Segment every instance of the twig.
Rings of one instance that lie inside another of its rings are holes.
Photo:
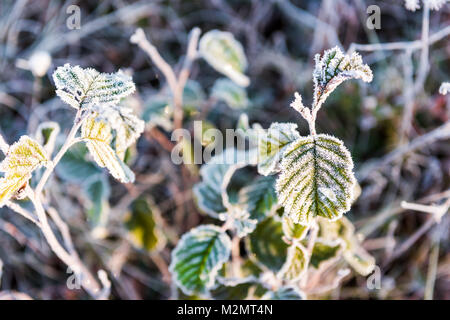
[[[439,253],[440,243],[439,238],[433,246],[429,258],[429,263],[426,283],[424,296],[424,300],[433,300],[435,282],[437,273],[437,269],[439,257]]]
[[[27,210],[23,208],[19,205],[11,201],[7,201],[6,204],[7,208],[8,207],[17,213],[18,213],[35,224],[39,227],[41,227],[41,225],[39,221]]]

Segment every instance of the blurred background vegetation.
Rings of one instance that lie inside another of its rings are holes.
[[[94,269],[105,268],[113,283],[112,297],[118,299],[166,299],[174,295],[167,268],[171,250],[181,234],[209,219],[196,208],[191,188],[198,180],[198,165],[187,169],[173,164],[170,159],[170,117],[169,92],[163,76],[143,51],[128,41],[136,28],[140,26],[165,59],[178,71],[186,50],[189,30],[197,26],[204,32],[215,29],[231,32],[243,44],[249,63],[247,74],[252,82],[246,91],[251,102],[245,108],[232,108],[210,96],[212,85],[221,76],[200,59],[193,64],[189,85],[185,91],[184,127],[192,130],[192,121],[200,119],[219,129],[234,128],[241,113],[247,113],[251,123],[258,122],[266,129],[274,121],[298,123],[301,133],[308,133],[307,124],[289,106],[295,91],[299,91],[307,102],[312,101],[314,55],[336,45],[346,50],[354,43],[360,44],[415,41],[421,39],[423,10],[407,11],[403,1],[327,0],[318,1],[278,0],[218,0],[130,1],[120,0],[88,1],[4,0],[0,6],[0,131],[10,144],[26,133],[33,134],[41,121],[57,121],[66,134],[75,113],[55,96],[51,75],[55,68],[66,63],[94,68],[102,72],[112,72],[121,69],[132,75],[138,92],[124,103],[136,110],[147,122],[147,129],[135,148],[128,151],[127,161],[138,176],[134,185],[122,185],[112,180],[85,157],[86,150],[81,146],[74,147],[58,168],[47,193],[71,228],[75,243],[84,261]],[[450,43],[448,35],[430,45],[428,58],[429,70],[422,87],[410,96],[411,78],[419,69],[421,50],[361,50],[364,62],[368,63],[374,72],[374,81],[370,84],[354,81],[343,84],[328,100],[317,120],[318,131],[339,136],[353,155],[361,194],[348,215],[366,239],[364,245],[376,258],[381,271],[381,290],[368,291],[365,278],[352,275],[346,278],[342,286],[322,298],[345,299],[423,299],[429,281],[434,281],[434,299],[450,299],[449,219],[447,214],[439,223],[430,223],[430,214],[402,209],[400,204],[403,200],[437,206],[450,197],[450,141],[443,139],[416,140],[449,122],[449,99],[438,93],[440,83],[450,80]],[[34,298],[87,298],[82,290],[69,290],[65,284],[69,274],[49,249],[38,229],[5,207],[0,212],[0,259],[3,263],[0,292],[22,292]],[[429,22],[430,35],[450,26],[450,5],[431,12]],[[36,77],[26,65],[36,52],[48,52],[52,63],[43,77]],[[381,30],[371,30],[366,27],[367,6],[377,4],[381,10]],[[81,7],[81,29],[68,30],[66,8],[73,3]],[[256,172],[245,170],[233,184],[237,185]],[[405,153],[404,147],[415,141],[422,142]],[[436,247],[438,254],[430,255]]]

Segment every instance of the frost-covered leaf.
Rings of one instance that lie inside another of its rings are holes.
[[[197,81],[192,80],[188,80],[184,88],[183,95],[183,107],[185,111],[189,111],[198,110],[201,106],[205,99],[205,94],[202,87],[201,86]]]
[[[29,174],[41,165],[45,165],[48,161],[48,157],[42,146],[35,140],[27,136],[22,136],[18,141],[11,145],[5,159],[4,159],[0,165],[0,171],[5,172],[6,176],[16,174],[21,175],[25,175]]]
[[[313,251],[310,260],[311,265],[317,269],[319,269],[322,263],[339,258],[339,256],[342,250],[342,241],[332,241],[318,238],[314,244]]]
[[[361,56],[356,52],[354,52],[350,55],[344,55],[337,45],[336,47],[325,51],[321,58],[320,54],[315,55],[315,69],[313,73],[313,79],[315,84],[314,95],[313,109],[319,109],[326,99],[336,88],[340,84],[346,80],[353,79],[360,79],[366,82],[371,82],[373,77],[371,69],[367,64],[363,64]]]
[[[260,285],[255,277],[250,277],[244,278],[238,278],[234,280],[225,279],[217,278],[218,285],[211,291],[211,295],[214,299],[223,300],[244,300],[253,297],[249,297],[250,293],[261,289],[261,285]]]
[[[48,160],[47,154],[43,148],[39,143],[27,136],[23,136],[16,142],[10,146],[5,158],[0,164],[0,172],[4,172],[3,176],[0,180],[0,208],[11,198],[15,196],[21,197],[19,193],[26,185],[31,177],[31,173],[40,166],[47,164]]]
[[[201,39],[199,45],[199,51],[203,58],[215,69],[228,77],[239,85],[244,87],[248,86],[250,81],[244,73],[247,67],[247,60],[242,46],[234,37],[231,33],[217,30],[213,30],[204,34]]]
[[[211,96],[217,99],[217,100],[225,102],[228,106],[234,109],[242,109],[248,107],[249,103],[246,90],[232,81],[226,78],[222,78],[217,80],[216,81],[212,89]]]
[[[450,91],[450,82],[443,82],[440,87],[439,89],[439,93],[443,95],[445,95],[449,93]]]
[[[303,245],[299,243],[295,243],[288,248],[287,259],[283,266],[278,273],[278,277],[285,280],[294,282],[299,280],[303,275],[306,271],[308,266],[309,260],[308,253],[306,249]]]
[[[172,114],[173,110],[169,102],[169,97],[151,97],[145,104],[142,116],[143,120],[151,126],[160,126],[167,131],[171,131],[173,127],[171,119]]]
[[[250,235],[248,239],[249,249],[256,261],[276,273],[283,265],[286,260],[288,246],[282,239],[283,234],[281,222],[277,221],[272,217],[270,217],[259,223],[254,231]]]
[[[82,183],[91,177],[99,175],[102,173],[102,170],[95,165],[95,163],[87,159],[88,149],[84,144],[79,143],[72,146],[64,155],[61,160],[55,168],[55,170],[59,177],[68,182],[77,183]]]
[[[55,146],[56,138],[60,131],[60,127],[58,123],[51,121],[40,123],[37,129],[36,134],[36,139],[39,144],[43,146],[45,151],[46,151],[47,155],[51,155],[53,151]]]
[[[232,219],[233,228],[236,232],[237,236],[242,238],[254,231],[258,222],[256,219],[252,219],[249,212],[238,205],[230,205],[227,212],[219,215],[219,218],[224,221],[228,219]]]
[[[117,106],[101,106],[98,110],[98,120],[103,120],[109,123],[112,129],[115,130],[115,149],[116,153],[121,160],[123,160],[127,149],[129,147],[136,142],[144,130],[145,122],[137,117],[129,107]]]
[[[285,152],[281,164],[281,173],[277,181],[276,186],[279,202],[295,223],[309,224],[314,217],[319,216],[334,220],[339,218],[350,209],[355,181],[353,171],[353,162],[350,154],[341,141],[334,137],[323,134],[315,136],[301,137],[291,144]]]
[[[131,94],[135,91],[135,86],[131,78],[120,71],[114,74],[100,73],[94,69],[90,68],[84,69],[78,66],[73,66],[66,64],[57,68],[53,74],[53,79],[57,88],[56,93],[64,102],[77,109],[81,107],[90,107],[95,104],[108,104],[113,105],[118,103],[123,98]]]
[[[227,234],[218,227],[213,225],[202,225],[183,235],[172,253],[172,261],[170,265],[170,270],[176,284],[184,293],[189,295],[194,293],[205,294],[213,287],[218,271],[229,258],[231,249],[231,241]]]
[[[194,186],[193,191],[198,207],[204,212],[217,219],[219,214],[227,211],[227,207],[228,195],[226,189],[232,176],[236,170],[247,165],[249,161],[248,156],[243,152],[233,149],[226,149],[220,154],[215,156],[207,163],[201,167],[200,174],[202,181]]]
[[[160,218],[158,211],[152,202],[141,197],[134,201],[131,208],[131,211],[126,219],[125,225],[129,231],[132,242],[138,247],[148,251],[161,250],[165,245],[166,239],[163,233],[162,233],[158,222]]]
[[[95,115],[86,119],[82,127],[82,137],[86,142],[86,144],[90,153],[93,157],[96,163],[101,167],[106,167],[113,177],[124,183],[133,182],[135,177],[133,172],[129,169],[117,155],[110,145],[112,140],[112,134],[111,127],[107,121],[97,119]]]
[[[284,286],[275,291],[271,291],[266,293],[262,298],[262,300],[306,300],[306,296],[301,290],[294,286]]]
[[[343,247],[343,255],[348,264],[361,275],[366,276],[372,272],[375,266],[375,259],[361,246],[360,241],[355,233],[355,229],[353,225],[346,217],[343,217],[336,221],[330,221],[320,218],[318,220],[320,228],[319,235],[323,238],[332,241],[342,241]]]
[[[309,228],[308,225],[305,225],[294,223],[290,216],[286,214],[284,214],[282,218],[282,230],[283,228],[284,235],[287,239],[291,240],[295,239],[300,240],[304,239],[307,233]]]
[[[269,129],[264,133],[259,135],[258,140],[258,172],[263,175],[274,174],[280,170],[279,164],[285,151],[292,142],[300,138],[300,135],[296,129],[297,125],[293,123],[272,123]]]
[[[92,226],[97,227],[106,225],[107,219],[107,214],[109,211],[109,204],[108,199],[110,195],[110,186],[108,180],[102,175],[92,176],[87,182],[84,186],[84,191],[86,196],[89,201],[87,211],[87,215],[88,219]]]
[[[270,176],[266,177],[259,177],[248,185],[242,188],[239,192],[239,203],[244,206],[249,213],[251,218],[260,221],[264,219],[272,213],[277,206],[277,198],[275,190],[275,178]]]
[[[11,198],[14,197],[21,188],[25,187],[31,177],[31,174],[25,174],[25,175],[14,173],[0,179],[0,208],[4,206],[7,201]]]

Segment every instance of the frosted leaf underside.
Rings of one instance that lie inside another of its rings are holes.
[[[353,162],[350,154],[339,139],[325,134],[315,136],[301,137],[291,144],[285,152],[281,164],[282,171],[276,183],[276,188],[280,204],[284,206],[285,212],[292,218],[295,223],[309,224],[312,218],[320,216],[333,220],[337,219],[350,209],[353,187],[356,182],[352,171],[353,167]]]
[[[218,227],[213,225],[204,225],[193,229],[182,237],[172,254],[172,261],[170,266],[170,270],[178,287],[187,295],[197,293],[202,294],[206,294],[213,285],[218,271],[229,258],[231,245],[231,241],[225,232]]]

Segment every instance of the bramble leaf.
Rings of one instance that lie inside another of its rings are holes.
[[[109,211],[109,204],[108,199],[110,195],[110,186],[108,181],[104,175],[98,175],[91,177],[84,186],[84,191],[86,196],[89,200],[89,204],[87,210],[87,216],[92,226],[97,227],[101,226],[105,226],[108,218],[107,214]]]
[[[110,145],[112,140],[111,126],[106,121],[96,118],[96,114],[87,118],[83,124],[82,129],[82,139],[85,140],[90,153],[93,157],[96,163],[101,167],[106,167],[113,177],[124,183],[133,182],[135,177],[133,172],[129,169],[117,155]]]
[[[239,201],[241,205],[245,206],[246,211],[250,212],[250,217],[259,221],[261,221],[271,214],[277,206],[277,198],[275,190],[275,181],[274,177],[259,177],[253,181],[248,185],[242,188],[239,192]]]
[[[135,200],[132,205],[132,209],[127,218],[125,224],[130,233],[131,239],[135,245],[148,251],[153,251],[162,249],[166,242],[165,236],[161,231],[158,225],[159,214],[153,204],[142,197]]]
[[[214,84],[212,89],[211,96],[219,100],[224,102],[233,109],[242,109],[248,106],[249,102],[246,90],[227,78],[222,78],[217,80]]]
[[[249,249],[256,261],[260,263],[272,271],[277,272],[283,265],[286,259],[288,245],[282,240],[283,232],[281,223],[272,217],[271,216],[258,224],[255,230],[249,235],[248,241]]]
[[[40,166],[46,165],[49,160],[47,155],[43,147],[39,143],[27,136],[23,136],[16,142],[10,146],[5,158],[0,164],[0,171],[5,173],[3,178],[0,179],[0,208],[25,185],[31,177],[31,173]]]
[[[303,245],[299,243],[295,243],[288,248],[287,259],[283,266],[278,273],[278,277],[285,280],[290,281],[298,281],[303,275],[306,271],[308,266],[309,260],[308,253],[306,249]]]
[[[295,239],[300,240],[304,239],[309,229],[309,226],[295,223],[293,221],[287,214],[284,214],[282,218],[282,230],[283,228],[284,235],[287,239],[291,240]]]
[[[56,93],[64,102],[77,109],[83,107],[90,107],[96,104],[109,105],[117,104],[121,99],[131,94],[135,91],[135,86],[131,78],[120,71],[114,74],[100,73],[94,69],[90,68],[84,69],[78,66],[73,66],[66,64],[57,68],[53,74],[53,79],[57,88]]]
[[[304,300],[306,299],[306,295],[300,290],[297,287],[293,286],[284,286],[275,291],[270,291],[265,294],[262,298],[264,300]]]
[[[322,263],[338,258],[342,250],[342,241],[331,241],[319,238],[318,238],[314,244],[314,246],[310,261],[311,264],[314,268],[319,269]]]
[[[39,124],[36,133],[36,139],[38,143],[42,145],[47,154],[47,155],[51,155],[53,151],[55,146],[56,138],[60,131],[60,127],[58,123],[51,121],[47,121]]]
[[[371,82],[373,77],[371,69],[367,64],[363,64],[361,56],[356,52],[354,52],[350,55],[344,55],[337,45],[336,47],[325,51],[321,58],[320,54],[315,55],[315,69],[313,73],[313,78],[315,86],[314,91],[314,97],[313,108],[318,110],[328,97],[336,88],[339,85],[346,80],[353,79],[361,79],[365,82]]]
[[[217,30],[212,30],[203,35],[199,43],[199,51],[202,57],[215,69],[228,77],[237,84],[244,87],[248,86],[250,81],[243,73],[247,67],[247,60],[242,46],[234,37],[231,33]]]
[[[195,293],[206,294],[213,287],[218,271],[229,258],[231,249],[231,241],[227,234],[218,227],[213,225],[202,225],[183,235],[181,239],[172,253],[172,261],[169,268],[176,284],[185,294],[190,295]]]
[[[282,170],[276,184],[276,188],[280,204],[284,206],[285,211],[292,218],[295,223],[309,224],[314,217],[319,216],[334,220],[339,218],[350,209],[355,180],[353,172],[353,162],[350,154],[341,141],[334,137],[323,134],[315,136],[301,137],[291,144],[285,152],[280,166]]]
[[[280,171],[280,162],[285,151],[292,142],[300,138],[300,135],[296,129],[297,125],[293,123],[272,123],[265,133],[260,135],[258,138],[258,173],[266,176]]]

